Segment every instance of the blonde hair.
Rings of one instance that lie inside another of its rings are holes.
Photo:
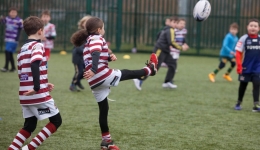
[[[78,29],[85,29],[86,24],[87,20],[88,20],[93,17],[89,15],[85,16],[78,22]]]

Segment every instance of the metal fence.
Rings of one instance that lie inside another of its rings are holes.
[[[51,22],[56,25],[57,34],[54,51],[58,51],[62,50],[71,51],[72,45],[69,41],[71,34],[77,30],[77,23],[80,18],[88,14],[102,18],[105,24],[106,33],[105,37],[111,44],[111,48],[115,51],[130,52],[132,48],[136,47],[138,51],[142,51],[150,52],[153,48],[157,32],[163,27],[165,17],[170,16],[177,16],[186,19],[188,32],[187,39],[188,43],[192,49],[187,53],[199,55],[217,54],[221,46],[223,38],[228,31],[229,25],[233,22],[237,22],[240,26],[239,34],[242,35],[246,32],[246,28],[247,20],[251,18],[256,18],[260,19],[260,0],[209,0],[212,6],[212,12],[209,18],[205,22],[199,23],[194,20],[192,15],[194,5],[199,0],[18,0],[0,0],[0,15],[8,15],[8,7],[18,7],[19,16],[23,19],[31,15],[40,16],[41,12],[46,9],[50,10],[52,19]],[[0,51],[4,51],[4,26],[0,25]],[[27,37],[23,31],[20,41],[21,46]]]

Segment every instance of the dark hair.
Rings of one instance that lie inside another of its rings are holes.
[[[178,22],[182,21],[186,22],[186,20],[182,18],[181,17],[178,21]]]
[[[81,46],[85,41],[88,36],[93,34],[97,34],[98,28],[103,28],[103,22],[100,18],[94,17],[92,17],[86,22],[85,29],[80,30],[74,33],[71,37],[71,41],[74,46]]]
[[[169,19],[171,20],[169,21],[179,22],[179,18],[174,16],[175,17],[170,17]]]
[[[26,18],[23,23],[25,34],[26,32],[27,36],[33,35],[33,34],[37,33],[37,31],[44,28],[44,22],[39,18],[35,16],[31,16],[27,18]]]
[[[16,11],[18,10],[14,7],[10,7],[9,9],[9,13],[12,11]]]
[[[44,10],[41,15],[42,18],[43,15],[47,15],[50,16],[51,15],[49,10]]]
[[[258,19],[251,19],[248,21],[248,25],[252,22],[257,22],[260,27],[260,23]]]
[[[230,26],[230,28],[239,29],[239,25],[236,23],[232,23]]]

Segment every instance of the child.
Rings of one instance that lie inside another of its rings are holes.
[[[34,137],[30,143],[22,148],[22,150],[34,150],[44,142],[49,136],[55,132],[61,124],[62,120],[58,109],[54,103],[53,98],[48,94],[54,89],[54,85],[48,82],[46,65],[47,61],[43,45],[40,40],[44,38],[43,30],[44,26],[43,22],[39,17],[32,16],[25,19],[24,24],[24,29],[27,35],[28,35],[28,39],[21,49],[17,56],[18,66],[18,76],[20,80],[19,97],[23,112],[23,116],[25,120],[23,128],[18,132],[8,150],[16,150],[20,149],[23,145],[26,139],[30,137],[32,132],[36,129],[37,121],[49,118],[50,122],[42,129],[36,137]]]
[[[45,39],[44,37],[43,42],[45,50],[47,61],[50,59],[51,48],[52,50],[54,46],[54,40],[56,36],[56,32],[55,25],[51,23],[50,24],[51,16],[50,11],[46,10],[42,12],[41,17],[41,18],[44,22],[44,31]]]
[[[176,26],[177,28],[175,30],[175,38],[176,42],[180,45],[187,45],[187,47],[189,47],[186,42],[185,37],[187,33],[187,29],[185,28],[186,24],[186,21],[183,19],[179,19],[178,23],[177,21],[177,26]],[[171,55],[172,55],[175,62],[175,73],[177,70],[177,62],[179,58],[180,54],[180,50],[177,49],[172,47],[172,46],[170,47],[171,51]]]
[[[110,135],[107,119],[108,115],[108,109],[109,109],[107,96],[109,95],[111,85],[112,86],[117,86],[119,83],[119,81],[129,80],[130,79],[139,78],[143,76],[153,76],[157,73],[156,67],[158,62],[155,54],[151,54],[150,61],[147,66],[142,69],[138,70],[125,70],[111,69],[107,66],[109,61],[114,61],[117,59],[115,55],[108,53],[108,47],[106,42],[103,36],[105,34],[104,25],[103,21],[96,17],[92,17],[87,21],[86,25],[86,29],[81,30],[76,32],[72,37],[72,42],[75,46],[79,46],[86,42],[83,55],[85,64],[85,69],[84,78],[87,79],[90,86],[98,104],[99,108],[99,122],[102,136],[101,149],[106,150],[120,150],[116,145],[114,145]]]
[[[236,64],[235,59],[235,46],[238,40],[237,34],[238,32],[238,28],[239,28],[237,23],[233,23],[230,25],[229,32],[225,37],[223,43],[223,45],[220,52],[220,63],[218,68],[213,71],[215,72],[213,72],[208,75],[209,79],[211,82],[215,82],[215,77],[219,71],[225,67],[225,65],[227,62],[228,60],[231,64],[231,66],[228,70],[223,76],[224,79],[231,82],[232,80],[232,79],[229,74],[230,74],[233,69],[234,68]]]
[[[253,86],[253,96],[254,106],[252,110],[254,112],[260,112],[259,98],[260,82],[260,37],[258,34],[260,25],[259,20],[255,19],[253,19],[248,22],[247,29],[248,33],[241,37],[238,42],[236,46],[236,54],[237,68],[237,72],[239,75],[239,79],[240,83],[238,93],[238,99],[237,103],[235,107],[235,110],[241,110],[241,104],[243,100],[244,94],[248,84],[248,82],[252,82]]]
[[[14,61],[13,54],[16,50],[20,34],[20,32],[23,26],[22,19],[17,16],[17,12],[16,8],[13,8],[13,7],[9,9],[9,16],[0,18],[0,21],[4,23],[6,25],[5,34],[5,66],[2,68],[1,69],[2,72],[7,72],[8,70],[9,61],[11,64],[11,69],[8,71],[13,72],[16,70]]]
[[[83,54],[84,44],[82,44],[82,45],[78,47],[74,47],[73,49],[72,56],[72,61],[74,68],[75,72],[69,89],[72,91],[79,91],[76,86],[77,86],[81,89],[84,89],[84,87],[81,83],[80,80],[83,79],[84,68],[85,66],[83,58]],[[86,16],[84,16],[78,23],[78,29],[85,29],[85,25],[88,19],[92,17],[88,15]]]
[[[157,56],[158,58],[158,62],[157,69],[158,71],[161,66],[162,62],[165,62],[168,67],[168,70],[163,84],[162,85],[163,88],[176,88],[178,87],[170,82],[173,80],[175,72],[175,66],[173,58],[170,53],[170,46],[172,46],[180,50],[184,50],[184,51],[188,49],[188,47],[187,45],[183,45],[181,46],[177,44],[175,40],[175,36],[174,27],[176,23],[176,19],[172,19],[170,25],[171,26],[166,26],[161,33],[155,45],[154,52]],[[137,89],[140,90],[141,90],[141,83],[147,78],[141,78],[137,79],[134,79],[134,83]]]

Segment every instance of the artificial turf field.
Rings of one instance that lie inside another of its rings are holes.
[[[155,77],[150,77],[143,85],[143,91],[136,91],[132,80],[121,82],[118,87],[113,88],[109,98],[117,101],[110,101],[109,120],[109,126],[112,137],[121,150],[222,150],[256,150],[260,149],[258,132],[260,129],[260,114],[251,112],[252,106],[252,88],[250,83],[246,92],[243,105],[243,110],[239,111],[232,110],[237,98],[238,81],[236,73],[232,71],[233,82],[228,82],[221,78],[226,71],[227,67],[219,73],[216,79],[216,83],[209,82],[207,75],[216,68],[219,59],[215,58],[181,56],[178,67],[178,72],[175,78],[175,83],[179,86],[176,90],[163,89],[161,86],[165,76],[167,69],[161,68],[159,72]],[[49,81],[55,85],[55,89],[51,94],[54,99],[61,113],[63,119],[63,123],[56,133],[44,142],[38,149],[41,150],[96,150],[100,149],[99,145],[101,141],[100,132],[98,121],[98,106],[90,90],[86,81],[82,80],[85,90],[78,92],[70,92],[69,87],[73,73],[73,66],[71,62],[71,54],[63,56],[58,54],[52,54],[48,67]],[[9,146],[17,132],[22,127],[24,120],[18,98],[18,89],[19,81],[16,73],[0,73],[0,150],[5,150]],[[110,63],[110,68],[126,69],[138,69],[143,67],[145,62],[149,58],[149,54],[130,54],[131,60],[123,60],[123,54],[117,54],[118,60]],[[38,127],[32,135],[33,138],[49,120],[38,121]],[[0,53],[0,67],[3,67],[4,55]]]

